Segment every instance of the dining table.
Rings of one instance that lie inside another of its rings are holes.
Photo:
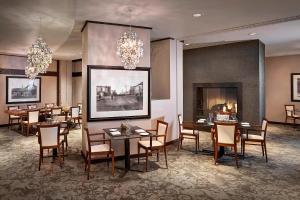
[[[211,138],[214,143],[214,132],[212,131],[211,130],[214,126],[214,122],[218,122],[216,121],[209,121],[205,119],[201,119],[191,124],[184,125],[184,128],[189,129],[195,129],[199,131],[204,131],[202,130],[208,131],[209,129],[211,134]],[[220,122],[232,124],[234,123],[238,123],[238,126],[237,126],[241,136],[242,133],[244,133],[248,131],[246,130],[257,129],[257,128],[258,127],[251,123],[235,120],[225,120],[227,121],[222,121]],[[221,146],[219,149],[218,156],[221,157],[225,154],[225,147]],[[203,149],[199,151],[206,154],[214,154],[214,150],[207,149]],[[211,148],[214,149],[214,148],[215,147]]]
[[[106,128],[102,130],[106,133],[106,134],[110,136],[111,140],[123,140],[124,142],[124,168],[121,169],[124,169],[125,174],[129,171],[139,171],[137,170],[133,170],[131,169],[130,160],[130,140],[132,139],[146,137],[150,137],[150,141],[152,137],[152,135],[151,133],[146,131],[140,127],[138,126],[133,126],[129,125],[126,129],[120,128],[122,127],[112,128]]]

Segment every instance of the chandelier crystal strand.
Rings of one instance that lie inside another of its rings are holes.
[[[33,79],[40,73],[46,73],[49,66],[52,62],[52,52],[51,50],[46,43],[40,36],[36,41],[36,42],[32,44],[32,46],[28,49],[27,54],[27,61],[28,65],[25,69],[25,74],[26,74],[28,78]]]
[[[123,64],[125,69],[135,69],[137,64],[141,61],[140,60],[143,56],[143,41],[142,41],[137,38],[137,34],[135,32],[131,31],[131,27],[129,32],[124,32],[120,39],[117,42],[117,55],[119,55]]]

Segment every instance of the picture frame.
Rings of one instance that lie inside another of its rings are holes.
[[[115,120],[138,119],[145,119],[151,117],[150,90],[150,68],[140,67],[134,70],[127,70],[120,66],[110,66],[88,65],[87,68],[87,121],[102,121]]]
[[[38,77],[33,80],[30,79],[24,76],[6,76],[6,104],[16,104],[33,103],[37,103],[41,102],[41,79],[42,78]]]
[[[291,101],[296,102],[300,102],[300,73],[292,73],[291,76]]]

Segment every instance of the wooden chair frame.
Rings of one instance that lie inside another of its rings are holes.
[[[76,128],[76,124],[80,125],[78,126],[81,127],[81,125],[80,120],[81,118],[78,112],[78,117],[72,117],[72,112],[73,108],[79,108],[79,112],[80,111],[80,107],[78,106],[74,106],[70,107],[70,117],[73,121],[73,122],[75,125]],[[76,122],[77,119],[77,123]]]
[[[235,148],[234,149],[234,155],[237,168],[239,167],[238,162],[237,148],[237,144],[239,140],[239,132],[237,126],[238,125],[237,123],[215,122],[214,127],[212,131],[214,132],[214,139],[213,137],[214,143],[214,158],[215,164],[217,164],[218,156],[218,150],[220,146],[227,147]],[[220,143],[218,141],[218,130],[217,126],[219,125],[226,126],[234,126],[234,144]]]
[[[19,124],[21,119],[20,115],[18,118],[12,118],[12,115],[9,115],[8,127],[10,131],[12,125],[16,125],[13,123],[15,119],[16,121],[17,119],[17,123],[15,124]],[[8,106],[8,110],[10,110],[10,108],[15,107],[18,109],[19,109],[19,106]]]
[[[180,118],[183,115],[179,114],[178,115],[179,132],[178,145],[177,150],[182,149],[182,144],[184,139],[191,139],[195,140],[195,151],[197,154],[200,147],[199,140],[199,133],[196,126],[194,122],[182,121],[182,125],[180,122]],[[188,130],[193,130],[193,134],[187,134],[182,132],[181,129],[185,127],[187,127],[185,126],[191,127],[193,128],[184,128]]]
[[[140,157],[140,150],[141,148],[145,150],[147,152],[145,153],[146,161],[145,170],[148,171],[148,162],[149,150],[152,154],[152,151],[157,151],[157,163],[159,160],[159,153],[162,149],[164,151],[166,168],[168,168],[167,156],[166,145],[166,140],[168,128],[168,123],[163,121],[157,120],[157,125],[156,129],[152,130],[145,130],[148,132],[155,132],[156,134],[154,135],[150,134],[150,147],[148,147],[144,146],[139,143],[138,144],[138,163],[139,165]],[[152,145],[153,136],[156,140],[160,137],[161,137],[165,138],[162,140],[164,141],[163,145],[154,147]],[[166,125],[165,133],[163,134],[158,135],[158,132],[159,124],[163,124]],[[141,138],[140,139],[141,141]]]
[[[267,150],[266,145],[266,136],[268,124],[268,120],[266,118],[262,119],[265,120],[267,123],[265,129],[261,129],[263,128],[260,126],[253,126],[253,128],[251,129],[247,129],[246,134],[246,139],[244,138],[242,138],[241,145],[241,149],[243,157],[244,160],[245,154],[245,146],[247,143],[245,142],[252,142],[247,144],[250,145],[261,145],[262,151],[262,155],[265,156],[266,162],[268,162]],[[262,140],[250,139],[248,138],[249,132],[259,132],[261,135],[261,132],[264,132],[263,142]]]
[[[33,125],[38,124],[38,122],[30,123],[29,120],[29,113],[34,112],[38,112],[38,116],[40,116],[40,111],[38,110],[34,110],[36,111],[28,111],[27,114],[27,123],[21,122],[22,126],[22,130],[21,131],[23,135],[24,133],[24,126],[25,126],[27,127],[26,136],[29,136],[29,132],[30,128],[32,128]]]
[[[286,124],[288,120],[292,120],[294,125],[296,124],[296,120],[300,120],[300,116],[294,116],[296,112],[295,105],[289,104],[291,105],[285,105],[285,109],[286,115],[285,122]],[[288,111],[289,111],[291,110],[287,110],[287,106],[289,106],[293,107],[292,113],[293,111],[292,116],[288,116]]]
[[[46,149],[49,151],[49,149],[57,149],[60,166],[61,168],[64,160],[64,141],[62,140],[60,140],[60,125],[58,124],[54,124],[56,125],[38,125],[38,139],[40,146],[39,166],[39,170],[40,172],[41,165],[43,162],[43,158],[44,158],[43,154],[43,150]],[[52,127],[57,127],[57,145],[49,146],[42,146],[41,131],[40,129],[43,128],[54,128]],[[61,151],[60,147],[62,147],[62,149]],[[62,153],[61,152],[62,150]]]
[[[87,180],[89,180],[90,174],[90,170],[91,160],[99,160],[99,158],[92,158],[92,156],[102,155],[106,155],[108,160],[110,154],[112,165],[112,174],[114,177],[115,171],[115,166],[114,155],[114,151],[111,147],[111,140],[109,139],[105,139],[105,133],[91,133],[90,135],[88,128],[85,127],[83,130],[87,132],[83,134],[87,134],[88,149],[89,149],[88,151],[84,150],[86,151],[85,162],[85,171],[87,171]],[[99,143],[99,142],[103,144],[109,143],[109,147],[110,151],[96,152],[91,152],[91,144],[94,143]],[[102,138],[104,139],[93,140],[89,137],[91,136],[95,136],[97,135],[102,135]],[[109,167],[109,163],[107,159],[107,164]]]

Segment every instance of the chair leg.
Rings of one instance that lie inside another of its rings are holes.
[[[107,167],[109,167],[109,154],[107,154]]]
[[[179,151],[180,147],[181,140],[181,136],[179,134],[178,142],[177,151]]]
[[[243,150],[242,155],[244,161],[245,155],[245,140],[242,140],[243,145],[242,143],[243,146]]]
[[[113,151],[111,155],[112,157],[112,174],[114,177],[115,173],[115,164],[114,157],[114,153]]]
[[[148,170],[148,149],[146,149],[146,162],[145,169],[147,173]]]
[[[29,136],[29,132],[30,126],[28,123],[27,127],[27,131],[26,136]]]
[[[180,145],[180,149],[182,149],[183,137],[181,137]]]
[[[237,146],[235,143],[234,150],[235,154],[235,158],[237,169],[239,167],[238,162],[237,150]]]
[[[84,158],[85,164],[85,173],[87,169],[87,158],[86,157]],[[86,156],[87,156],[87,155],[86,154]]]
[[[164,146],[164,150],[165,158],[166,168],[168,168],[167,155],[166,146]]]
[[[265,141],[264,143],[264,148],[265,152],[266,162],[268,162],[267,152],[266,143]]]
[[[215,166],[217,164],[218,154],[218,147],[215,143],[214,150],[214,156]]]
[[[62,144],[62,159],[64,162],[64,141]]]
[[[138,143],[138,164],[139,166],[140,156],[140,145]]]
[[[40,148],[40,152],[39,161],[39,170],[40,172],[42,158],[43,154],[42,152],[44,151]]]
[[[197,139],[198,145],[198,150],[200,150],[200,135],[198,135],[198,141]]]
[[[62,160],[61,155],[60,148],[58,145],[57,151],[60,165],[60,168],[62,168]]]
[[[263,142],[261,142],[262,152],[262,156],[264,156],[264,146]]]
[[[91,160],[91,156],[89,153],[88,158],[88,167],[87,171],[88,169],[87,174],[87,180],[89,180],[90,175],[89,177],[90,171],[90,166]]]
[[[157,152],[157,162],[159,162],[159,149]]]
[[[195,136],[195,152],[197,155],[198,151],[198,141],[197,143],[198,138],[199,137]]]

